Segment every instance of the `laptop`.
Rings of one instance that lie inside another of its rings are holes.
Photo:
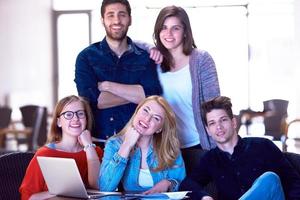
[[[74,159],[67,158],[47,157],[37,156],[37,159],[50,194],[58,196],[74,197],[79,198],[91,199],[114,195],[121,196],[121,193],[117,192],[102,192],[95,190],[87,190],[85,187],[75,161]]]

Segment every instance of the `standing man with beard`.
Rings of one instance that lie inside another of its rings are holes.
[[[106,32],[105,38],[100,42],[92,44],[79,53],[76,62],[75,77],[75,81],[79,95],[87,98],[89,101],[93,110],[95,121],[95,130],[93,134],[94,137],[105,140],[122,129],[131,117],[138,103],[147,96],[161,94],[162,90],[157,75],[155,63],[149,58],[149,54],[144,50],[138,47],[127,35],[128,28],[131,24],[131,9],[128,0],[103,0],[101,8],[101,20]]]

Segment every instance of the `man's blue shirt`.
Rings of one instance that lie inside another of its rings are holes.
[[[162,91],[157,75],[155,63],[149,58],[149,54],[144,50],[136,46],[128,36],[127,38],[129,49],[119,57],[111,50],[105,38],[100,42],[92,44],[79,53],[76,61],[75,78],[76,87],[80,96],[86,97],[89,101],[93,111],[95,123],[95,131],[92,135],[98,138],[106,139],[115,133],[119,132],[129,120],[133,113],[137,105],[133,103],[129,103],[127,104],[105,109],[97,109],[97,102],[100,92],[98,89],[98,82],[107,81],[115,82],[123,84],[138,84],[142,86],[146,96],[155,95],[160,95]]]

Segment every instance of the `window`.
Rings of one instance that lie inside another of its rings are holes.
[[[190,18],[195,41],[198,48],[206,50],[211,54],[216,63],[222,95],[231,97],[234,107],[234,113],[238,114],[240,110],[249,108],[260,112],[263,108],[263,101],[274,98],[280,98],[289,100],[289,116],[296,116],[300,114],[299,105],[300,94],[296,92],[297,88],[296,80],[299,73],[298,60],[296,53],[300,49],[296,41],[295,18],[295,6],[293,1],[250,1],[250,3],[241,0],[231,1],[195,1],[191,0],[183,1],[176,0],[170,1],[160,1],[156,0],[148,1],[130,0],[132,11],[132,25],[129,29],[128,35],[135,40],[140,40],[153,43],[152,37],[155,20],[160,9],[168,5],[180,5],[186,10]],[[58,43],[59,77],[57,93],[60,97],[67,93],[76,93],[74,81],[74,67],[76,56],[89,42],[90,35],[94,36],[92,42],[100,40],[106,35],[100,21],[100,3],[94,0],[84,1],[77,0],[71,3],[67,0],[54,0],[54,2],[67,2],[69,9],[87,8],[94,11],[98,15],[83,13],[64,14],[59,10],[62,18],[58,20]]]
[[[75,64],[76,58],[79,52],[84,48],[90,44],[91,36],[91,28],[90,24],[91,20],[91,11],[59,11],[55,12],[57,29],[56,33],[57,43],[57,66],[56,87],[57,89],[56,94],[59,96],[56,98],[60,99],[68,95],[77,94],[76,86],[74,81],[75,73]]]

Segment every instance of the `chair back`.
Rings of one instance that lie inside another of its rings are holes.
[[[30,152],[11,152],[13,153],[9,153],[1,155],[0,158],[0,199],[20,200],[19,188],[25,174],[28,165],[34,155],[34,153]]]
[[[300,140],[300,118],[297,118],[293,120],[288,123],[286,128],[286,132],[287,138],[296,139]]]
[[[235,115],[234,113],[235,120],[236,118],[237,125],[236,130],[238,134],[240,128],[242,124],[242,119],[241,121],[242,113],[241,111],[238,115]]]
[[[9,126],[11,119],[11,117],[12,109],[8,107],[0,107],[0,128],[7,128]]]
[[[22,116],[22,121],[25,127],[29,127],[32,128],[32,133],[28,138],[28,149],[31,150],[36,150],[39,146],[43,146],[45,143],[47,139],[47,109],[48,108],[35,105],[25,105],[27,106],[20,107],[20,109]]]
[[[264,119],[265,131],[265,135],[269,135],[274,137],[274,140],[280,140],[282,135],[284,134],[285,120],[286,122],[287,114],[288,102],[287,100],[277,99],[271,99],[273,100],[264,101],[263,103],[264,107],[264,111],[269,111],[271,112],[270,116],[266,116]]]
[[[197,168],[195,168],[199,163],[204,154],[208,151],[207,150],[191,148],[186,148],[188,149],[182,149],[182,156],[184,160],[185,164],[186,171],[187,175],[191,175],[191,174],[193,170],[197,170]],[[207,184],[207,186],[203,189],[206,191],[210,194],[212,195],[213,199],[218,199],[218,196],[216,186],[214,182],[211,182]],[[182,188],[180,189],[188,190],[188,188]]]
[[[300,177],[300,154],[289,152],[284,152],[284,154],[287,159],[295,170],[299,175]]]

